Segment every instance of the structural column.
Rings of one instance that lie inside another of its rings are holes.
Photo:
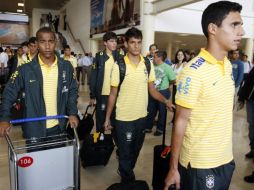
[[[90,50],[93,56],[95,56],[95,55],[99,50],[99,44],[98,40],[90,40]]]
[[[172,55],[172,43],[170,39],[168,39],[169,41],[167,45],[167,50],[166,48],[167,56],[171,61],[174,59],[174,55]]]
[[[145,55],[147,54],[149,50],[149,46],[154,43],[155,35],[154,26],[154,22],[155,16],[151,14],[153,10],[153,6],[152,1],[154,0],[144,0],[143,7],[143,20],[142,29],[143,39],[142,50],[142,54]]]
[[[251,62],[252,62],[253,56],[253,47],[254,43],[253,42],[253,38],[248,38],[246,41],[246,43],[244,51],[247,56],[248,56],[248,60]]]

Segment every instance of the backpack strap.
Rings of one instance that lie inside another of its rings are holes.
[[[119,67],[119,76],[120,78],[118,87],[120,90],[120,87],[125,77],[126,69],[126,65],[124,60],[124,56],[119,55],[117,63]],[[146,57],[144,57],[145,65],[148,73],[148,77],[149,77],[151,68],[151,64],[150,60]]]
[[[148,77],[149,77],[151,69],[151,64],[150,60],[146,57],[144,57],[145,65],[148,73]]]
[[[119,89],[124,79],[126,71],[126,65],[124,60],[124,56],[119,56],[118,59],[117,63],[119,67],[119,76],[120,78],[118,87]]]

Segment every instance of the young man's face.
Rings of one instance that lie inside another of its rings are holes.
[[[232,59],[235,60],[239,59],[239,51],[235,50],[237,51],[233,51],[232,55]]]
[[[160,64],[162,61],[161,57],[159,57],[155,52],[153,59],[154,57],[153,62],[156,64]]]
[[[48,59],[53,57],[55,56],[55,49],[56,43],[54,34],[50,32],[49,33],[47,32],[40,32],[38,35],[38,42],[39,52],[41,55],[42,56]]]
[[[24,54],[26,54],[29,50],[28,46],[23,46],[22,49]]]
[[[157,48],[154,44],[152,47],[151,45],[150,51],[150,55],[153,56],[154,56],[154,55],[157,50]]]
[[[64,51],[64,55],[66,56],[70,56],[71,55],[71,51],[70,48],[65,48]]]
[[[247,62],[248,60],[248,58],[245,54],[242,59],[243,59],[244,62]]]
[[[141,51],[142,41],[141,39],[136,39],[138,38],[130,37],[132,38],[128,38],[130,39],[126,42],[128,50],[128,54],[130,54],[134,56],[136,56],[140,55]]]
[[[28,44],[29,52],[34,55],[36,52],[37,54],[38,47],[37,42],[35,43],[30,43]]]
[[[239,12],[230,12],[225,18],[222,22],[221,26],[220,27],[216,26],[215,35],[215,39],[222,49],[226,50],[224,51],[236,50],[238,46],[239,45],[243,35],[245,34],[244,30],[242,26],[242,20]]]
[[[113,51],[116,50],[117,46],[117,39],[110,39],[106,41],[104,41],[104,44],[107,50],[108,49],[109,51]]]
[[[17,54],[20,58],[23,54],[23,51],[21,47],[17,49]]]

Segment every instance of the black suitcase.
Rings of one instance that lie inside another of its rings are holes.
[[[108,162],[113,151],[114,147],[113,139],[111,134],[109,134],[100,133],[99,138],[98,136],[97,142],[94,142],[93,134],[91,134],[84,139],[82,146],[80,151],[81,163],[84,168],[88,166],[104,165],[105,166]],[[99,140],[102,138],[100,137],[101,135],[103,134],[103,140]]]
[[[85,113],[82,120],[79,119],[79,126],[77,128],[77,132],[79,139],[80,140],[84,140],[86,136],[88,136],[91,132],[93,128],[94,124],[93,115],[94,117],[95,110],[95,106],[94,108],[92,112],[93,113],[88,113],[88,110],[93,106],[89,105],[88,105],[86,109]],[[66,130],[68,134],[74,138],[74,134],[73,130],[69,125]]]
[[[166,177],[169,170],[170,152],[170,146],[166,146],[165,143],[166,124],[166,119],[165,121],[163,132],[163,134],[162,145],[156,145],[154,148],[153,170],[153,174],[152,181],[153,190],[163,190],[164,188],[164,181]],[[170,189],[174,189],[172,186]],[[166,115],[168,114],[166,113],[165,113]]]
[[[139,180],[135,180],[135,181],[127,183],[117,183],[113,184],[106,189],[107,190],[149,190],[149,187],[147,183],[145,182],[147,181]]]

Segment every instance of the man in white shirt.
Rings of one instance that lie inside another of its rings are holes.
[[[2,47],[0,47],[0,58],[1,68],[7,68],[8,56],[5,52],[4,52]]]
[[[87,85],[90,85],[90,81],[91,69],[92,61],[90,57],[89,58],[88,53],[85,53],[85,56],[82,57],[80,61],[83,66],[82,69],[82,77],[83,75],[82,85],[84,85],[85,77],[86,75],[87,79]]]
[[[7,64],[8,60],[8,56],[4,51],[2,47],[0,47],[0,76],[1,80],[0,83],[3,84],[7,82],[8,72],[8,66]]]
[[[242,57],[242,61],[244,65],[244,80],[245,80],[248,74],[252,67],[251,68],[251,64],[248,60],[248,55],[244,54]]]

